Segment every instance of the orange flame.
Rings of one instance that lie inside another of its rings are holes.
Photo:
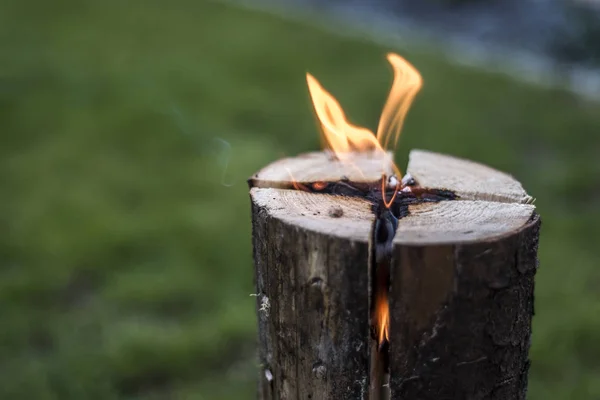
[[[389,341],[389,305],[387,293],[380,291],[375,300],[375,317],[376,333],[379,346],[381,346],[385,341]]]
[[[377,139],[371,130],[351,124],[347,120],[344,112],[337,100],[320,85],[320,84],[311,74],[307,73],[307,81],[310,93],[317,116],[321,123],[322,133],[329,147],[341,161],[348,158],[353,151],[374,151],[378,153],[385,154],[385,152]]]
[[[307,81],[314,108],[321,125],[322,133],[328,148],[332,150],[341,161],[351,162],[351,152],[371,152],[382,159],[382,195],[385,206],[389,208],[393,201],[399,188],[399,184],[395,185],[393,197],[388,200],[385,196],[386,179],[384,169],[387,164],[391,163],[399,183],[401,176],[400,171],[390,158],[386,150],[392,137],[396,146],[405,117],[415,97],[422,85],[422,79],[418,71],[409,63],[397,54],[389,53],[387,57],[393,68],[394,74],[394,80],[387,100],[380,118],[377,136],[369,129],[351,124],[346,118],[344,111],[336,99],[328,92],[322,86],[311,74],[307,73]]]
[[[292,185],[293,186],[295,190],[304,191],[310,191],[308,187],[301,183],[296,180],[293,175],[289,168],[285,167],[284,167],[288,173],[290,177]]]
[[[405,118],[416,95],[422,87],[422,78],[418,71],[409,63],[405,59],[394,53],[388,53],[387,58],[393,68],[394,74],[394,80],[387,100],[381,115],[377,132],[377,137],[380,143],[386,148],[389,144],[390,138],[394,137],[394,148],[398,141]]]

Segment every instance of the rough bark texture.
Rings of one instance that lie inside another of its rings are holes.
[[[368,282],[368,244],[313,232],[271,217],[261,206],[253,204],[253,232],[259,323],[259,356],[261,364],[259,399],[364,399],[368,390],[368,341],[369,337]]]
[[[472,243],[424,246],[398,245],[395,249],[391,280],[391,350],[391,382],[392,398],[409,400],[472,399],[517,400],[525,399],[527,386],[528,358],[533,310],[534,275],[536,271],[536,256],[540,219],[535,214],[529,223],[519,231],[496,239]]]

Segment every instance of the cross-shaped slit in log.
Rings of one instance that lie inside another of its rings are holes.
[[[443,398],[451,393],[464,393],[466,397],[520,399],[525,390],[539,219],[528,195],[513,177],[479,164],[424,151],[412,151],[407,171],[415,182],[399,193],[388,211],[381,204],[381,164],[360,154],[355,162],[362,172],[358,174],[320,152],[272,163],[249,180],[253,205],[253,234],[258,304],[270,303],[270,312],[259,311],[259,352],[262,365],[272,374],[272,380],[261,385],[261,398],[366,399],[400,398],[405,399]],[[373,336],[373,300],[380,289],[389,290],[390,343],[379,343]],[[398,219],[394,237],[378,240],[376,227],[389,219],[389,211]],[[500,386],[510,371],[516,378]],[[384,389],[386,371],[392,377]]]

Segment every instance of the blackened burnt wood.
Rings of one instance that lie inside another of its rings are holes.
[[[390,342],[382,347],[373,345],[370,274],[375,265],[373,229],[378,207],[371,195],[352,194],[344,196],[310,190],[309,183],[342,181],[353,184],[338,162],[318,153],[280,161],[267,167],[250,179],[259,331],[260,380],[259,399],[373,399],[374,395],[406,400],[449,399],[487,399],[518,400],[525,399],[533,306],[533,281],[537,266],[537,244],[540,221],[531,198],[513,177],[479,164],[424,151],[412,151],[407,172],[415,178],[414,191],[453,194],[441,196],[399,196],[392,209],[401,212],[389,252]],[[355,187],[376,181],[381,174],[371,161],[360,158],[356,165],[366,162],[369,169]],[[386,372],[372,362],[377,351],[386,351]],[[371,386],[384,382],[381,373],[389,373],[389,384],[380,392]]]

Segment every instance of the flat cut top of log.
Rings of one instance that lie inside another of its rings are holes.
[[[462,201],[445,201],[438,203],[427,203],[409,206],[410,214],[400,220],[393,243],[406,244],[432,244],[457,243],[486,240],[502,236],[516,231],[527,223],[531,217],[535,207],[529,204],[503,203],[475,200],[475,201],[468,200]]]
[[[407,171],[422,187],[426,187],[452,190],[463,199],[513,203],[531,203],[534,199],[527,194],[520,183],[510,175],[481,164],[467,160],[423,150],[411,150]]]
[[[323,152],[304,153],[294,158],[287,158],[276,161],[264,168],[249,179],[250,187],[277,188],[289,188],[293,181],[304,183],[321,181],[328,182],[335,182],[345,179],[354,182],[375,182],[381,179],[382,174],[389,176],[393,173],[391,161],[393,157],[392,153],[387,153],[387,157],[381,154],[369,153],[350,153],[345,161],[338,161],[331,153]]]
[[[252,188],[250,192],[253,202],[271,216],[289,224],[325,234],[347,238],[351,240],[364,241],[368,239],[374,215],[371,209],[371,203],[365,199],[324,194],[315,194],[301,191],[269,188]]]
[[[466,201],[446,201],[438,203],[427,203],[410,206],[410,214],[400,220],[394,242],[400,244],[427,244],[456,243],[485,240],[502,236],[517,230],[528,222],[535,208],[533,205],[464,200]],[[328,235],[342,237],[356,241],[368,241],[374,216],[371,210],[371,203],[363,199],[323,194],[317,194],[293,190],[253,188],[250,193],[254,202],[272,217],[294,226]]]
[[[410,155],[408,171],[422,187],[452,190],[460,197],[456,200],[409,205],[410,214],[400,220],[394,240],[396,244],[436,244],[472,242],[489,240],[513,233],[524,227],[533,215],[535,208],[520,183],[510,176],[478,163],[416,149]],[[312,177],[308,181],[327,181],[334,167],[330,168],[326,156],[313,154],[295,159],[283,159],[265,168],[262,177],[272,178],[260,180],[259,185],[252,188],[250,192],[254,204],[272,217],[297,227],[359,241],[368,242],[374,217],[370,202],[364,199],[285,189],[283,177],[287,175],[286,168],[296,168],[301,164],[310,172],[304,175]],[[278,169],[285,171],[277,177],[276,173]],[[316,163],[310,168],[310,160]],[[274,182],[273,188],[267,185]]]

